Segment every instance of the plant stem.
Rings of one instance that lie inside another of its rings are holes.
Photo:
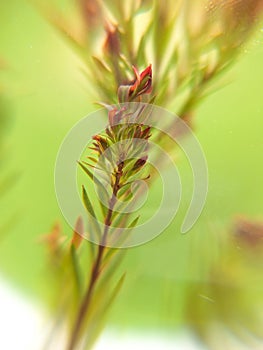
[[[115,175],[115,183],[114,183],[112,196],[109,202],[109,206],[107,215],[104,221],[104,230],[100,245],[99,244],[97,256],[93,264],[91,275],[86,293],[80,306],[77,316],[69,342],[66,350],[74,350],[78,342],[78,338],[82,327],[83,322],[88,311],[94,289],[97,281],[100,275],[101,265],[106,245],[108,232],[111,225],[113,210],[116,203],[116,197],[119,189],[119,185],[122,173],[123,167],[123,162],[118,163],[118,168]]]

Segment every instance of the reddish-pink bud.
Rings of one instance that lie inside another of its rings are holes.
[[[134,67],[133,68],[136,77],[135,81],[131,86],[129,90],[129,95],[135,97],[143,94],[147,94],[151,93],[152,89],[152,67],[150,64],[144,71],[139,74],[138,70]]]
[[[147,161],[148,157],[146,156],[144,157],[143,157],[137,160],[134,165],[133,168],[133,170],[137,170],[142,167],[144,166]]]

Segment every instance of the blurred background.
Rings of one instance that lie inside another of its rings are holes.
[[[168,229],[157,238],[145,245],[130,249],[121,268],[128,272],[125,285],[110,314],[108,324],[118,329],[137,329],[145,331],[155,329],[174,332],[184,326],[191,327],[195,320],[195,313],[203,312],[198,303],[214,303],[214,294],[203,291],[211,275],[211,267],[220,254],[218,244],[225,232],[231,231],[234,219],[239,215],[263,221],[262,205],[263,191],[262,181],[263,175],[262,153],[263,109],[262,87],[263,69],[263,33],[258,31],[236,66],[224,77],[225,87],[217,91],[202,103],[196,112],[194,126],[195,132],[200,141],[207,159],[209,172],[209,191],[206,205],[201,216],[192,230],[185,235],[178,234],[191,194],[191,176],[186,159],[177,162],[183,185],[183,200],[178,214]],[[45,250],[40,243],[40,236],[50,231],[54,222],[60,221],[66,232],[70,232],[59,210],[54,189],[54,165],[59,147],[68,130],[81,118],[97,108],[89,95],[87,87],[88,83],[81,70],[81,62],[56,31],[29,2],[21,0],[0,2],[0,55],[3,66],[0,71],[1,107],[7,123],[1,125],[1,135],[4,134],[5,151],[1,166],[1,176],[8,174],[16,180],[6,184],[6,189],[0,200],[0,280],[3,285],[9,285],[13,290],[45,310],[53,294],[46,278],[47,267]],[[261,282],[256,274],[252,282],[241,279],[249,289],[257,287]],[[220,282],[227,294],[231,280],[222,278]],[[207,317],[218,319],[217,309],[212,307]],[[246,268],[254,269],[252,258],[246,257]],[[233,264],[224,261],[223,266],[231,269]]]

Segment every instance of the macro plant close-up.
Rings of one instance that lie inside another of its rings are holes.
[[[15,0],[0,4],[1,32],[0,51],[9,67],[1,69],[0,92],[0,199],[2,216],[0,222],[0,296],[2,309],[0,347],[6,349],[85,350],[138,349],[219,349],[223,347],[230,350],[261,349],[263,345],[263,308],[262,251],[263,247],[262,180],[263,171],[262,158],[263,103],[261,90],[263,53],[262,44],[263,0],[112,0],[57,0],[50,2],[39,0]],[[11,116],[12,128],[5,127]]]

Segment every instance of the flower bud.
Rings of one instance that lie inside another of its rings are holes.
[[[129,90],[129,94],[130,98],[134,98],[143,94],[147,94],[151,93],[152,89],[152,66],[150,65],[141,73],[139,73],[137,69],[134,66],[133,68],[136,78],[134,83],[130,86]]]
[[[133,170],[138,170],[144,166],[147,161],[148,157],[146,156],[144,157],[143,157],[137,160],[134,165],[133,168]]]

